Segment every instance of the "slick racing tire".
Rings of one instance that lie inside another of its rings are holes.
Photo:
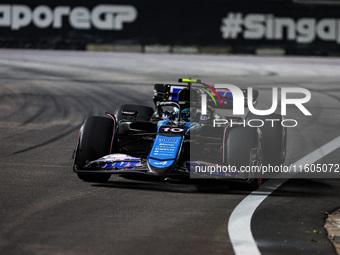
[[[151,117],[154,113],[154,109],[150,107],[141,105],[124,104],[117,107],[115,114],[117,121],[121,120],[142,121],[150,121]],[[125,112],[129,112],[131,113],[135,112],[137,113],[136,117],[135,115],[128,115],[123,113]]]
[[[260,165],[262,160],[262,137],[260,133],[257,128],[246,126],[247,127],[239,126],[230,128],[228,135],[225,141],[224,140],[225,146],[224,154],[225,162],[232,167],[235,167],[240,170],[245,167],[255,165]],[[248,189],[252,190],[257,188],[261,185],[262,181],[261,177],[261,173],[254,172],[248,171],[248,174],[246,171],[244,178],[246,179],[245,183],[243,182],[239,182],[229,185],[231,186],[244,189]]]
[[[110,154],[111,139],[112,139],[114,123],[110,118],[98,116],[91,116],[86,118],[83,124],[79,135],[79,139],[75,155],[74,162],[74,170],[82,170],[87,162],[94,160],[106,155]],[[88,182],[104,182],[108,181],[111,175],[106,173],[102,174],[84,173],[78,173],[78,177],[82,180]]]
[[[279,114],[274,113],[267,116],[260,116],[252,114],[248,115],[247,120],[248,121],[251,119],[259,119],[263,121],[264,125],[259,129],[261,130],[264,142],[264,153],[263,164],[265,165],[278,166],[283,164],[285,160],[286,154],[287,132],[286,127],[281,126],[281,121],[283,120],[283,116]],[[267,120],[273,119],[276,121],[265,121]]]

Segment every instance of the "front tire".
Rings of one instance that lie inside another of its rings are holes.
[[[74,159],[73,170],[81,170],[85,167],[88,162],[95,160],[103,156],[110,154],[112,136],[114,131],[114,124],[112,119],[104,117],[96,116],[91,116],[86,118],[81,128],[77,147]],[[109,180],[111,174],[78,173],[78,177],[82,180],[88,182],[105,182]]]

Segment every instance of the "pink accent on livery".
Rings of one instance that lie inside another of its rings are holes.
[[[229,123],[225,128],[224,130],[223,141],[222,147],[223,149],[222,148],[223,154],[223,164],[225,161],[225,146],[227,143],[226,136],[226,132],[228,128],[230,125]]]
[[[105,162],[112,163],[116,162],[117,163],[123,164],[130,160],[131,161],[135,163],[138,162],[135,160],[139,160],[140,162],[140,158],[133,157],[125,154],[112,154],[105,156],[98,160],[103,160]],[[130,164],[132,163],[128,162],[128,166],[130,166]]]
[[[112,152],[112,150],[115,133],[116,127],[116,120],[114,116],[109,113],[106,114],[111,117],[113,119],[114,125],[112,137],[110,149],[110,155]]]

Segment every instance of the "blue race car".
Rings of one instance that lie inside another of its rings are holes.
[[[282,116],[274,113],[265,117],[278,120],[274,123],[265,123],[260,127],[256,127],[245,124],[251,118],[264,119],[264,116],[255,116],[248,111],[242,116],[235,117],[231,112],[233,105],[233,94],[227,89],[216,89],[212,86],[193,79],[179,79],[179,84],[155,84],[153,101],[156,108],[140,105],[126,104],[118,106],[114,114],[108,113],[104,116],[91,116],[85,119],[80,129],[77,145],[73,155],[74,162],[73,169],[80,179],[89,182],[107,182],[112,174],[119,174],[126,175],[143,174],[155,176],[166,179],[201,181],[207,179],[232,181],[245,184],[253,188],[258,187],[263,179],[262,166],[267,165],[280,165],[284,163],[286,151],[286,128],[281,126]],[[258,91],[253,91],[251,101],[255,106],[258,96]],[[248,91],[242,90],[246,100]],[[243,103],[247,109],[247,100]],[[248,171],[255,168],[257,171]],[[239,124],[230,125],[234,122]]]

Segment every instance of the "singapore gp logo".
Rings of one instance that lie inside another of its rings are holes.
[[[281,115],[286,116],[287,114],[287,105],[294,105],[306,116],[311,116],[312,114],[307,110],[303,104],[309,102],[311,98],[311,92],[304,88],[290,87],[282,87],[281,90]],[[243,91],[235,85],[225,84],[216,84],[214,89],[212,90],[219,100],[222,106],[222,102],[218,94],[215,89],[227,89],[232,93],[233,97],[233,115],[240,116],[245,114],[245,97]],[[250,86],[247,90],[247,102],[248,110],[255,115],[262,116],[266,116],[271,114],[275,112],[278,106],[278,88],[272,88],[272,104],[269,109],[263,110],[256,109],[253,103],[253,90]],[[207,114],[207,94],[212,98],[214,98],[210,92],[206,94],[201,94],[201,109],[202,115]],[[294,127],[298,124],[296,120],[292,119],[285,119],[281,121],[281,125],[287,127]],[[232,120],[220,119],[213,119],[214,127],[217,125],[229,123],[232,127],[233,123]],[[261,123],[260,125],[256,125],[257,128],[264,125],[263,120],[259,119],[248,120],[247,124],[251,126],[256,126],[251,124],[252,122],[257,121]],[[287,98],[287,94],[294,93],[302,94],[304,96],[301,98]],[[270,121],[273,127],[275,121],[280,121],[277,119],[266,119],[266,121]],[[294,125],[287,125],[287,122],[294,122]],[[213,99],[215,106],[217,102]],[[243,125],[246,124],[244,119]],[[234,124],[241,124],[234,122]]]
[[[68,6],[58,6],[53,9],[45,5],[40,5],[33,9],[25,5],[16,5],[0,4],[0,27],[8,27],[12,30],[18,30],[32,24],[36,27],[42,29],[50,27],[54,29],[61,29],[66,21],[67,19],[70,26],[75,29],[88,30],[92,28],[100,30],[122,30],[124,23],[130,23],[135,21],[137,17],[137,11],[135,7],[130,5],[97,5],[91,10],[83,6],[72,7]]]
[[[247,40],[257,40],[261,39],[272,40],[284,40],[295,41],[298,43],[311,43],[317,39],[325,41],[333,41],[340,45],[340,34],[338,28],[338,26],[340,19],[328,18],[324,18],[320,20],[313,18],[307,17],[296,20],[290,17],[277,17],[272,14],[257,14],[253,13],[245,15],[241,13],[228,13],[227,17],[223,18],[220,29],[223,39],[236,39],[240,36]]]

